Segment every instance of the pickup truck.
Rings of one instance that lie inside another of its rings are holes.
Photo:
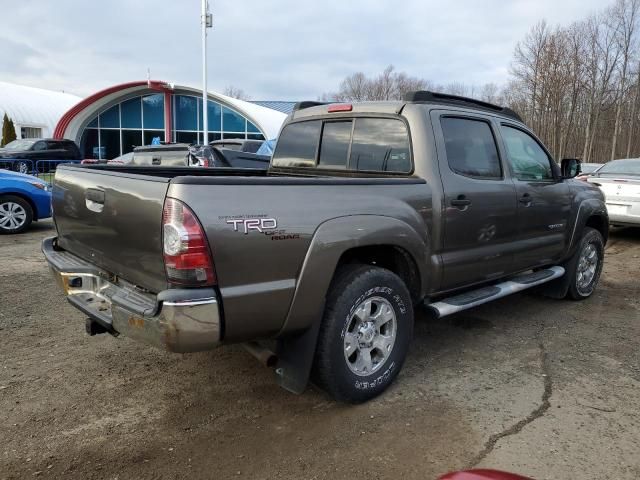
[[[154,146],[138,146],[131,152],[115,159],[107,161],[94,161],[82,163],[99,163],[156,166],[160,167],[175,166],[234,168],[253,168],[268,169],[270,161],[269,156],[223,147],[219,145],[203,146],[199,145],[177,144],[166,144]],[[251,142],[245,140],[241,142]]]
[[[273,366],[278,384],[293,392],[302,392],[311,378],[338,401],[363,402],[383,392],[399,373],[407,354],[414,324],[414,309],[421,305],[437,316],[449,315],[533,286],[554,297],[581,300],[590,297],[598,284],[609,227],[606,207],[598,187],[573,179],[580,172],[578,160],[565,158],[560,166],[514,111],[471,99],[422,91],[408,94],[404,101],[328,104],[301,102],[283,125],[269,170],[118,166],[62,166],[57,170],[53,190],[53,210],[58,236],[44,240],[42,250],[70,302],[87,316],[87,332],[121,334],[177,353],[207,350],[225,344],[242,343],[266,364]]]

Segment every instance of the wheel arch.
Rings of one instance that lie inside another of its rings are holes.
[[[355,215],[336,218],[326,221],[316,230],[297,279],[296,288],[287,317],[278,336],[277,354],[278,358],[277,381],[280,386],[295,393],[301,393],[307,384],[317,343],[318,332],[323,316],[326,296],[337,269],[346,262],[357,262],[377,264],[391,270],[410,281],[410,290],[416,299],[422,296],[429,281],[428,272],[432,270],[428,268],[430,246],[426,230],[420,234],[409,224],[396,218],[374,215]]]
[[[338,267],[344,263],[361,261],[361,263],[378,265],[393,271],[406,281],[416,303],[424,294],[425,287],[428,282],[428,268],[419,268],[427,265],[429,247],[426,234],[422,236],[406,222],[395,218],[375,215],[356,215],[336,218],[323,223],[315,232],[298,277],[293,299],[281,333],[287,333],[301,330],[309,326],[321,316],[326,293]]]
[[[583,200],[578,207],[575,220],[574,227],[565,258],[571,257],[579,244],[586,227],[590,227],[594,228],[600,232],[606,245],[609,232],[609,221],[605,203],[602,201],[591,198]]]
[[[587,218],[585,223],[585,227],[590,227],[595,229],[599,231],[603,238],[605,246],[607,242],[609,234],[609,222],[608,218],[605,214],[599,213],[594,213]]]
[[[357,263],[378,266],[391,271],[400,277],[407,287],[415,305],[422,299],[422,281],[419,269],[412,254],[404,248],[400,246],[391,244],[377,244],[371,245],[354,247],[347,250],[340,257],[336,265],[334,275],[342,265]]]

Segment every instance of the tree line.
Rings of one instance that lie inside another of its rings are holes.
[[[640,12],[640,0],[616,0],[612,5],[568,26],[551,27],[544,21],[537,23],[515,47],[508,83],[501,86],[491,83],[478,87],[457,83],[438,85],[429,80],[410,76],[389,66],[380,74],[370,77],[359,71],[347,77],[341,82],[337,91],[323,94],[319,100],[332,101],[395,100],[401,99],[408,90],[430,90],[477,98],[484,101],[508,106],[517,111],[548,147],[556,158],[571,157],[581,158],[583,162],[604,162],[614,159],[640,156],[640,45],[638,41]]]

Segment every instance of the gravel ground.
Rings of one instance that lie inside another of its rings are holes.
[[[60,477],[85,479],[194,478],[376,479],[380,478],[433,479],[448,470],[476,466],[499,468],[518,472],[539,479],[640,479],[640,356],[637,344],[640,332],[640,230],[614,230],[608,248],[603,276],[597,293],[586,302],[556,301],[528,294],[516,295],[440,321],[419,314],[412,351],[398,380],[383,396],[362,406],[338,405],[312,386],[300,397],[277,388],[270,372],[239,347],[226,347],[213,352],[185,355],[165,353],[123,338],[85,335],[83,315],[68,305],[49,275],[39,249],[41,238],[53,234],[52,222],[41,222],[24,235],[0,237],[0,478]]]

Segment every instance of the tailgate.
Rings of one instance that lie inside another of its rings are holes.
[[[167,288],[162,249],[162,209],[169,182],[166,178],[84,168],[60,167],[56,173],[53,191],[53,208],[58,237],[58,245],[85,260],[134,284],[154,292],[158,292]]]

